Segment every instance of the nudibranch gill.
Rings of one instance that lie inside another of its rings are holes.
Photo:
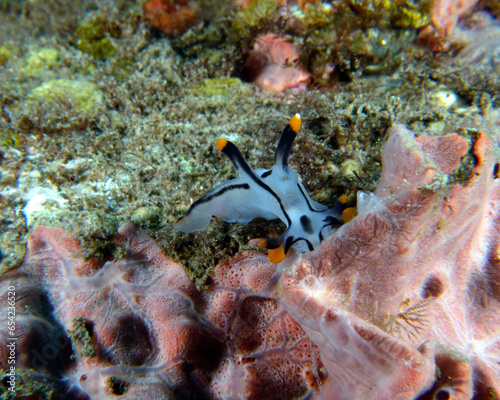
[[[278,144],[272,169],[252,169],[234,143],[222,138],[218,139],[217,146],[230,160],[240,176],[220,184],[192,204],[188,212],[175,223],[175,228],[185,234],[205,229],[212,216],[220,217],[227,222],[247,223],[256,218],[260,217],[268,220],[279,219],[286,224],[287,229],[281,237],[262,240],[259,244],[268,250],[269,260],[274,263],[281,263],[292,246],[298,251],[311,251],[318,247],[322,241],[333,229],[343,223],[342,213],[345,207],[346,198],[342,195],[332,210],[311,199],[297,175],[288,165],[288,158],[294,141],[301,126],[301,116],[297,113],[289,122],[283,131]]]

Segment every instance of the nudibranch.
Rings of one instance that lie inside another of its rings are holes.
[[[268,220],[279,219],[286,224],[287,229],[281,237],[262,240],[259,245],[268,249],[269,260],[274,263],[282,262],[291,247],[300,252],[314,250],[333,229],[343,223],[342,216],[346,200],[345,196],[341,196],[332,210],[311,199],[297,175],[288,165],[288,158],[294,141],[301,125],[301,116],[297,113],[289,122],[283,131],[278,144],[272,169],[252,169],[234,143],[222,138],[218,139],[217,146],[230,160],[240,176],[220,184],[192,204],[188,212],[175,223],[175,228],[185,234],[205,229],[212,216],[220,217],[227,222],[247,223],[256,218],[260,217]]]

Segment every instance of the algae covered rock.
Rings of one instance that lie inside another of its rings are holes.
[[[43,72],[54,68],[58,66],[60,62],[60,56],[59,51],[53,48],[42,48],[35,51],[30,52],[26,60],[26,65],[20,71],[30,76],[34,76],[38,75]]]
[[[87,19],[79,23],[74,36],[70,41],[73,46],[83,52],[88,54],[97,59],[104,61],[114,56],[117,51],[108,36],[111,36],[117,38],[122,35],[118,26],[109,22],[104,18],[95,18]]]
[[[236,78],[220,78],[208,79],[204,80],[202,84],[192,89],[193,94],[199,94],[204,96],[208,96],[221,95],[225,96],[229,94],[240,87],[242,83],[240,79]]]
[[[98,106],[102,103],[103,97],[102,93],[99,89],[96,84],[85,79],[77,79],[75,80],[62,78],[58,79],[50,80],[40,85],[33,90],[30,97],[34,100],[42,102],[46,105],[55,104],[61,102],[65,102],[69,103],[74,111],[87,114],[94,114]]]

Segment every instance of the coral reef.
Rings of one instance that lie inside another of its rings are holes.
[[[270,161],[273,144],[283,122],[298,111],[305,117],[305,134],[298,139],[304,151],[292,161],[313,199],[333,207],[332,200],[347,192],[352,203],[357,189],[373,190],[380,173],[380,149],[389,126],[401,122],[416,131],[434,134],[449,131],[450,127],[478,127],[478,119],[489,118],[490,108],[499,108],[500,90],[495,54],[478,55],[495,51],[496,21],[478,35],[473,28],[469,44],[456,59],[449,53],[436,57],[426,48],[412,46],[417,29],[429,23],[429,1],[388,1],[289,2],[254,0],[243,10],[232,0],[166,3],[198,7],[203,21],[182,34],[162,34],[144,18],[143,2],[128,0],[85,1],[50,0],[46,2],[5,0],[0,8],[0,215],[0,268],[4,270],[21,264],[30,229],[39,224],[59,226],[80,239],[87,255],[106,256],[117,228],[127,220],[134,220],[157,240],[170,256],[183,263],[200,280],[225,255],[237,253],[248,241],[249,231],[265,237],[270,225],[254,224],[247,230],[231,230],[222,225],[208,233],[202,246],[193,246],[191,239],[173,235],[168,225],[187,209],[192,199],[219,181],[231,178],[231,169],[217,169],[221,159],[211,146],[220,135],[250,150],[245,155],[253,167]],[[306,90],[299,93],[263,91],[241,80],[240,71],[257,37],[271,32],[293,44],[303,69],[310,75]],[[478,3],[498,16],[495,1]],[[452,102],[433,101],[448,94]],[[475,61],[479,56],[485,61],[479,68]]]
[[[393,387],[395,391],[390,395],[379,392],[380,398],[403,396],[415,380],[408,375],[393,385],[385,379],[384,384],[378,388],[376,375],[385,369],[376,363],[376,353],[365,342],[361,352],[346,351],[341,332],[349,329],[355,336],[377,344],[384,343],[400,357],[406,357],[407,352],[383,336],[383,330],[409,343],[436,346],[435,350],[419,348],[428,358],[434,351],[439,376],[446,373],[450,380],[437,381],[432,390],[444,396],[464,391],[464,398],[471,398],[472,386],[478,398],[495,398],[500,389],[498,380],[500,334],[499,303],[497,295],[499,212],[500,184],[494,173],[494,158],[489,149],[491,142],[484,133],[477,139],[473,150],[478,160],[474,174],[467,185],[446,186],[447,174],[457,167],[461,156],[467,151],[467,143],[456,135],[435,138],[422,136],[414,139],[411,132],[400,126],[392,129],[392,134],[384,149],[382,175],[375,197],[362,195],[358,204],[360,215],[347,225],[315,255],[304,255],[293,275],[285,276],[282,291],[283,304],[320,348],[332,347],[331,352],[338,355],[330,364],[325,363],[330,376],[344,373],[348,359],[356,370],[349,373],[361,376],[355,390],[365,390],[360,398]],[[422,377],[426,376],[429,361],[424,358],[420,361]],[[451,379],[456,375],[461,376],[466,359],[468,372],[463,379]],[[353,388],[341,386],[347,393],[341,398],[350,398]],[[366,320],[382,329],[363,327]],[[409,359],[418,360],[414,353]]]
[[[392,128],[383,152],[383,172],[375,194],[358,194],[358,216],[324,241],[318,252],[291,255],[280,265],[271,264],[260,252],[247,250],[216,265],[209,291],[198,292],[182,267],[165,256],[159,246],[143,231],[129,223],[121,226],[114,244],[126,252],[124,258],[85,259],[80,242],[59,228],[39,227],[33,231],[23,266],[2,277],[2,300],[11,285],[16,287],[19,335],[18,362],[23,390],[32,391],[33,398],[42,398],[39,385],[58,393],[60,398],[249,398],[326,398],[353,399],[470,398],[493,399],[499,397],[500,319],[499,276],[500,182],[493,144],[487,133],[479,132],[471,148],[466,140],[455,133],[440,137],[417,136],[402,125]],[[475,157],[473,173],[462,183],[449,183],[450,176],[468,151]],[[7,353],[4,340],[0,342],[1,363],[5,369]],[[2,310],[0,328],[5,339],[7,314]]]
[[[477,12],[462,20],[454,31],[465,46],[459,53],[439,54],[411,45],[417,29],[429,23],[429,2],[391,1],[290,2],[254,0],[242,11],[232,1],[148,2],[162,9],[161,4],[199,6],[204,21],[183,32],[191,14],[174,13],[173,33],[162,34],[148,22],[140,2],[129,0],[84,1],[50,0],[42,2],[5,0],[0,8],[0,218],[1,305],[6,304],[11,283],[17,293],[17,397],[34,399],[143,398],[329,398],[331,389],[349,398],[385,398],[389,389],[403,399],[498,398],[498,227],[498,167],[491,159],[498,140],[489,141],[477,128],[498,136],[499,81],[498,21]],[[304,134],[296,138],[301,151],[291,161],[314,200],[330,205],[340,194],[347,193],[353,206],[356,190],[374,191],[381,172],[381,149],[390,126],[403,123],[413,131],[438,135],[463,126],[447,139],[414,138],[399,126],[384,153],[384,175],[376,197],[360,195],[360,216],[332,236],[320,252],[301,258],[292,257],[278,267],[269,263],[248,238],[279,236],[284,227],[261,221],[237,228],[215,222],[203,235],[179,235],[170,224],[187,209],[194,198],[234,174],[211,144],[221,136],[239,144],[253,168],[271,162],[273,146],[285,120],[298,111],[304,116]],[[300,65],[309,74],[307,91],[275,93],[242,81],[239,72],[257,37],[271,32],[293,47],[293,56],[281,64],[289,67]],[[1,367],[10,353],[4,347],[8,315],[1,311]],[[498,18],[498,1],[479,2]],[[0,396],[8,399],[5,375]],[[338,385],[346,381],[345,372],[356,386]],[[462,137],[475,145],[468,152]],[[132,219],[140,228],[129,225],[118,226]]]

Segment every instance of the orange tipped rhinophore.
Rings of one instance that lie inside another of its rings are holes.
[[[292,129],[296,134],[299,132],[301,125],[301,118],[300,114],[297,113],[290,119],[289,124]]]
[[[225,147],[226,146],[228,141],[226,139],[220,138],[219,138],[216,143],[216,145],[218,148],[218,149],[222,151]]]

